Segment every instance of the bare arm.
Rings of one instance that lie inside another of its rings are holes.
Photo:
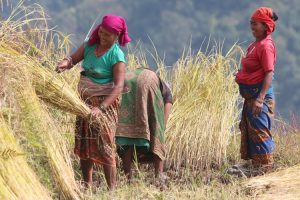
[[[121,62],[119,62],[113,66],[113,77],[114,87],[111,92],[105,99],[102,104],[105,108],[112,104],[119,96],[120,95],[122,91],[124,86],[125,74],[126,68],[125,63]]]
[[[57,64],[56,71],[59,73],[71,68],[82,60],[83,60],[84,56],[84,44],[83,44],[69,57],[72,59],[65,58]]]
[[[264,99],[266,94],[272,83],[273,75],[273,71],[268,71],[265,76],[262,87],[261,91],[260,91],[259,95],[256,100],[255,100],[253,104],[252,111],[254,115],[258,115],[262,110]]]
[[[84,56],[84,42],[70,57],[72,58],[73,64],[74,65],[75,65],[81,61],[83,60]]]
[[[160,82],[160,88],[162,95],[164,103],[164,116],[165,128],[167,125],[168,119],[170,114],[173,103],[173,99],[171,90],[168,84],[159,78]]]
[[[273,75],[273,71],[270,71],[266,72],[266,73],[263,83],[262,88],[258,97],[258,100],[263,101],[267,92],[270,87],[272,83]]]
[[[172,103],[167,102],[165,105],[164,112],[164,116],[165,126],[167,126],[168,119],[171,112],[172,104]]]

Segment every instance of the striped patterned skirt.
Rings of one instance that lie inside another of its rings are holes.
[[[268,93],[265,97],[263,104],[263,108],[261,113],[256,116],[253,115],[252,111],[252,107],[255,100],[261,89],[261,85],[255,86],[250,86],[240,85],[240,92],[244,99],[245,98],[240,125],[239,125],[241,133],[241,148],[240,150],[242,159],[247,160],[251,159],[253,165],[259,166],[264,165],[269,165],[273,164],[273,153],[275,146],[272,135],[271,130],[272,125],[274,116],[273,110],[275,105],[274,96],[272,93]]]

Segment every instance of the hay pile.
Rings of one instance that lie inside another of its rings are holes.
[[[174,67],[172,71],[168,72],[164,72],[168,78],[171,85],[175,101],[172,110],[166,133],[166,141],[168,152],[169,165],[179,169],[183,166],[187,166],[195,170],[211,169],[211,167],[219,167],[227,161],[227,152],[230,141],[236,135],[234,126],[238,120],[239,112],[237,105],[239,101],[237,85],[234,80],[233,72],[237,70],[238,64],[233,58],[234,51],[234,47],[226,56],[222,56],[220,52],[213,52],[209,55],[205,55],[201,52],[193,56],[184,54]]]
[[[0,33],[2,36],[0,42],[0,72],[6,76],[0,81],[6,86],[4,93],[5,99],[1,109],[6,109],[13,132],[18,138],[24,148],[24,153],[27,158],[27,162],[33,167],[36,174],[40,180],[35,182],[37,190],[41,183],[45,185],[55,194],[54,198],[73,199],[81,199],[82,195],[75,180],[75,176],[71,161],[71,150],[67,141],[63,136],[62,129],[58,127],[48,110],[47,106],[40,101],[41,96],[46,102],[61,105],[64,109],[71,110],[75,113],[81,112],[81,115],[88,115],[89,109],[76,95],[76,94],[61,77],[55,78],[50,67],[53,62],[53,58],[56,58],[55,53],[49,54],[55,47],[51,44],[52,39],[45,23],[45,17],[41,8],[37,5],[25,7],[21,3],[12,11],[11,16],[6,20],[0,22]],[[26,199],[29,195],[23,192],[23,196],[18,196],[19,199]],[[26,161],[18,166],[26,170]],[[1,168],[1,173],[6,174],[5,168]],[[15,177],[22,180],[22,172],[20,177]]]
[[[278,199],[293,200],[300,199],[300,165],[296,165],[296,166],[285,169],[265,175],[265,176],[251,178],[251,179],[244,182],[244,186],[251,196],[255,197],[257,199],[268,199],[272,200],[278,198]]]
[[[0,199],[22,199],[26,200],[39,199],[51,199],[49,191],[40,183],[38,178],[34,172],[27,163],[25,158],[23,152],[19,146],[13,134],[7,125],[1,113],[0,114],[0,186]]]

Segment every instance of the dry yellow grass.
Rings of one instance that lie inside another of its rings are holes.
[[[59,127],[56,126],[44,106],[40,102],[31,83],[30,79],[28,79],[28,71],[24,70],[20,73],[15,73],[20,71],[14,69],[14,73],[7,71],[7,75],[11,78],[8,83],[10,91],[14,95],[16,104],[14,108],[14,112],[19,112],[19,129],[16,131],[24,135],[29,143],[35,140],[35,143],[32,143],[36,152],[31,153],[36,153],[47,162],[53,177],[57,185],[56,189],[61,192],[62,196],[69,199],[80,199],[79,193],[79,189],[75,181],[69,151],[65,140],[62,136]],[[15,65],[16,68],[21,66]]]
[[[293,200],[300,199],[300,165],[298,165],[286,169],[282,169],[264,176],[251,178],[251,179],[244,182],[244,186],[250,195],[257,199],[261,199],[272,200],[277,198],[287,200]]]
[[[228,161],[227,151],[231,141],[231,146],[235,146],[234,151],[238,151],[238,147],[236,138],[236,126],[239,119],[239,110],[238,105],[240,102],[238,90],[234,75],[238,68],[239,61],[234,56],[242,53],[241,49],[235,45],[228,52],[224,57],[216,45],[213,49],[217,50],[205,55],[201,50],[195,56],[189,52],[183,53],[182,56],[171,69],[166,69],[162,61],[157,57],[157,53],[153,53],[152,55],[157,64],[159,76],[171,85],[174,101],[166,132],[167,158],[167,166],[177,170],[182,169],[202,170],[205,169],[209,170],[213,167],[219,167]],[[128,64],[130,70],[143,66],[147,66],[147,62],[144,55],[130,55]],[[139,52],[131,51],[132,53],[139,54]]]
[[[38,178],[32,169],[28,165],[24,156],[21,149],[18,144],[13,134],[7,125],[2,115],[0,109],[0,187],[0,199],[12,199],[10,200],[19,199],[29,200],[36,199],[52,199],[48,190],[40,183]]]
[[[289,123],[276,119],[276,125],[273,130],[274,137],[276,144],[276,148],[274,154],[275,165],[277,168],[274,172],[264,175],[265,176],[254,177],[248,180],[243,181],[242,186],[246,191],[248,195],[253,197],[256,199],[274,199],[278,198],[282,199],[293,200],[300,199],[300,189],[299,191],[300,183],[300,178],[299,151],[300,137],[299,124],[299,120]]]
[[[41,64],[47,60],[49,51],[54,50],[50,43],[48,46],[48,34],[52,32],[48,30],[46,26],[42,26],[45,21],[45,17],[41,8],[37,5],[30,7],[24,7],[21,2],[6,21],[1,21],[1,25],[0,32],[3,36],[0,41],[0,71],[5,74],[5,79],[4,84],[7,85],[7,96],[13,104],[10,109],[15,117],[13,118],[14,132],[24,144],[25,150],[32,154],[27,158],[31,164],[37,168],[34,169],[38,172],[42,179],[46,179],[54,190],[59,193],[60,198],[69,199],[80,199],[81,195],[79,187],[75,181],[74,172],[72,166],[69,148],[67,142],[49,114],[46,107],[42,105],[36,93],[33,77],[38,78],[38,83],[42,83],[45,88],[46,84],[43,78],[43,70],[47,68]],[[41,69],[40,76],[36,77],[37,73],[33,69]],[[43,165],[38,168],[34,162]],[[62,85],[58,91],[61,92]],[[58,99],[52,96],[53,99]]]
[[[208,56],[199,51],[197,55],[184,54],[177,62],[173,69],[167,73],[168,81],[171,85],[175,101],[174,102],[166,133],[166,141],[168,152],[169,165],[173,166],[177,169],[183,166],[186,166],[196,170],[205,169],[211,169],[212,166],[219,167],[226,162],[227,154],[227,150],[230,140],[236,136],[234,126],[238,120],[239,110],[237,106],[238,102],[238,92],[233,73],[237,68],[237,62],[232,59],[231,55],[226,56],[222,56],[220,52],[214,52]]]

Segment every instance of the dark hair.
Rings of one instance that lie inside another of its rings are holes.
[[[277,21],[279,19],[277,14],[273,11],[272,15],[272,19],[273,21]]]

